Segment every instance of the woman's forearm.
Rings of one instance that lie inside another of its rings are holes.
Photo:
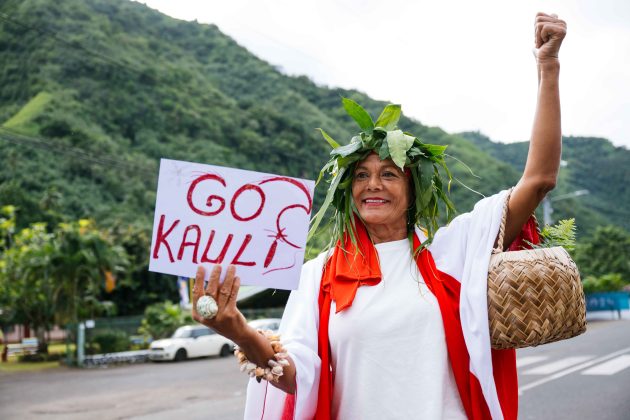
[[[249,326],[241,336],[234,340],[247,357],[249,361],[261,367],[268,367],[268,360],[274,360],[274,352],[270,343],[267,338]],[[270,381],[270,384],[290,394],[294,394],[296,387],[296,372],[294,362],[289,358],[290,365],[283,368],[283,375],[279,378],[278,382]]]
[[[559,90],[559,77],[560,65],[558,59],[552,59],[538,64],[539,81],[537,103],[526,166],[522,178],[533,180],[550,186],[554,186],[559,168],[561,153],[561,116]]]

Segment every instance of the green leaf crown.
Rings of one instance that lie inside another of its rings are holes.
[[[332,237],[328,247],[332,247],[348,233],[355,244],[354,214],[359,215],[352,198],[352,183],[355,166],[373,152],[378,154],[381,160],[390,158],[403,171],[408,170],[413,194],[408,212],[407,228],[410,235],[416,225],[421,225],[427,231],[427,240],[422,244],[422,248],[429,244],[438,226],[440,202],[444,205],[447,221],[450,221],[456,212],[453,204],[444,190],[444,183],[438,169],[442,167],[448,179],[447,189],[449,193],[453,177],[445,162],[445,150],[447,146],[423,143],[418,137],[398,129],[397,125],[401,115],[401,105],[390,104],[386,106],[376,121],[356,102],[347,98],[342,98],[343,105],[348,115],[354,119],[362,131],[352,138],[349,144],[342,146],[320,127],[318,130],[333,149],[330,154],[331,158],[320,171],[316,186],[323,179],[330,184],[323,204],[312,220],[308,236],[308,240],[317,232],[321,222],[331,205],[333,213],[330,223],[332,227]]]

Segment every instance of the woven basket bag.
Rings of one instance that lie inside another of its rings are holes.
[[[578,269],[575,263],[564,248],[559,247],[503,252],[503,241],[510,191],[506,199],[496,247],[492,252],[489,265],[488,282],[488,308],[491,343],[492,348],[499,349],[519,348],[539,345],[570,338],[581,334],[586,330],[585,307],[585,299]]]

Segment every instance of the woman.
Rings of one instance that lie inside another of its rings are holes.
[[[333,202],[336,209],[334,248],[304,265],[299,289],[291,294],[281,326],[282,346],[250,328],[235,303],[240,281],[233,266],[228,267],[224,282],[220,285],[221,266],[214,266],[206,290],[201,290],[205,271],[199,267],[195,284],[193,309],[202,294],[215,298],[218,307],[213,318],[203,318],[195,308],[193,318],[236,342],[242,353],[239,359],[258,367],[281,366],[256,375],[270,380],[250,380],[245,418],[351,419],[382,418],[516,419],[517,412],[515,351],[489,351],[485,279],[491,250],[494,245],[505,199],[509,197],[505,239],[507,245],[519,237],[540,200],[554,187],[560,162],[561,142],[558,51],[566,32],[566,24],[554,15],[537,14],[535,26],[535,45],[539,82],[538,101],[528,157],[523,176],[510,194],[505,191],[480,201],[472,212],[456,217],[448,226],[435,230],[437,201],[451,205],[441,189],[441,180],[431,165],[443,165],[443,148],[425,144],[395,128],[395,108],[387,109],[375,123],[351,101],[344,104],[365,132],[342,148],[323,133],[335,149],[332,160],[323,170],[334,177],[325,206]],[[424,221],[424,232],[413,225]],[[315,229],[325,209],[315,217]]]

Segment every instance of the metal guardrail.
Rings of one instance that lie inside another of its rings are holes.
[[[140,350],[138,351],[130,351],[113,353],[99,354],[86,356],[84,360],[84,367],[106,367],[110,365],[145,363],[149,361],[149,350]]]

